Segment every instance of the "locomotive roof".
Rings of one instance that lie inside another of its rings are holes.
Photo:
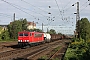
[[[29,33],[29,32],[32,33],[42,33],[40,32],[34,32],[26,31],[22,31],[17,33],[26,33],[24,32]]]

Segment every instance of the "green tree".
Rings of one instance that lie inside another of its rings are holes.
[[[27,20],[25,19],[20,19],[22,23],[22,30],[27,30]]]
[[[69,59],[73,60],[75,59],[76,60],[90,60],[90,39],[89,41],[90,37],[90,23],[88,19],[87,18],[83,18],[77,22],[77,33],[78,31],[80,35],[80,39],[76,38],[75,38],[73,42],[72,41],[66,53],[66,56],[64,60],[71,60]],[[73,56],[74,54],[74,58]],[[73,57],[74,59],[72,59]],[[78,23],[79,23],[79,24],[78,25]],[[75,56],[76,56],[76,57],[75,58]],[[69,57],[70,57],[71,58],[69,58]]]
[[[9,40],[10,38],[8,30],[7,30],[1,33],[1,39],[4,40]]]
[[[62,35],[62,33],[57,33],[60,35]]]
[[[8,29],[10,36],[11,39],[17,39],[18,33],[20,31],[26,30],[27,26],[26,27],[27,23],[27,20],[25,19],[19,19],[21,20],[16,20],[12,22],[12,23],[8,25]]]
[[[56,34],[56,31],[54,29],[49,29],[51,30],[47,33],[53,34]]]
[[[87,18],[82,18],[80,22],[80,26],[79,24],[80,27],[79,29],[80,31],[80,35],[82,39],[87,40],[90,38],[90,24]]]
[[[43,31],[40,29],[29,29],[31,30],[27,30],[30,31],[41,32]]]

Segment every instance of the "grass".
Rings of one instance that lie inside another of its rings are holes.
[[[58,46],[58,47],[53,50],[57,51],[60,50],[61,46]]]

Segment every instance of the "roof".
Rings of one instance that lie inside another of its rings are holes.
[[[33,25],[35,26],[37,25],[33,22],[28,22],[29,25]]]
[[[7,27],[9,25],[0,25],[2,27]]]
[[[42,33],[40,32],[34,32],[26,31],[22,31],[17,33],[30,33],[28,32],[33,33]]]

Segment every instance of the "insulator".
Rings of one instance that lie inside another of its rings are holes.
[[[39,18],[38,19],[39,21]]]
[[[90,3],[89,4],[90,6]]]
[[[48,7],[51,8],[51,6]]]
[[[66,19],[67,21],[67,18]]]
[[[74,6],[74,5],[75,4],[71,5]]]
[[[52,14],[50,12],[47,14]]]
[[[53,18],[55,18],[54,16]]]

